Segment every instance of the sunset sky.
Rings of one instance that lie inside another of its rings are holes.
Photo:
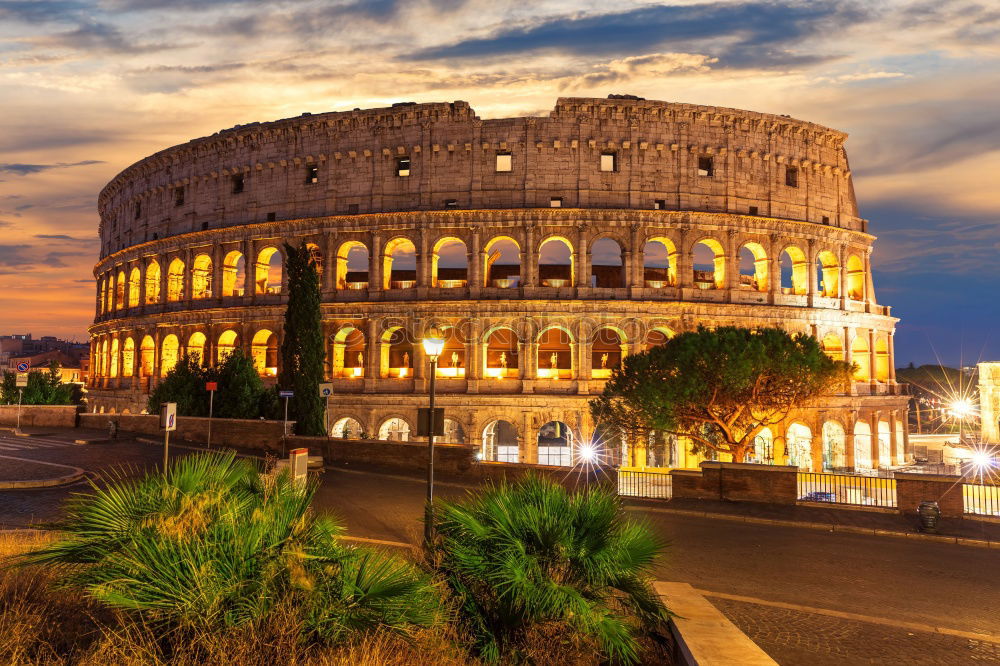
[[[437,0],[351,2],[199,0],[0,0],[0,334],[31,332],[83,340],[94,313],[93,265],[98,255],[96,199],[100,188],[124,167],[158,150],[238,124],[326,111],[385,106],[398,101],[469,101],[482,118],[545,114],[559,97],[629,93],[652,99],[728,106],[788,115],[844,130],[862,214],[878,237],[874,257],[876,297],[901,318],[896,337],[896,364],[935,362],[935,351],[947,364],[1000,358],[1000,8],[995,1],[712,2]]]

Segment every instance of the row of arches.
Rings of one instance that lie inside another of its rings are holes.
[[[374,262],[369,243],[358,240],[344,240],[327,259],[317,243],[306,244],[320,272],[331,270],[324,287],[337,290],[404,289],[425,285],[436,288],[459,288],[473,285],[490,288],[514,288],[519,286],[617,288],[632,286],[650,289],[689,286],[700,289],[736,289],[792,295],[814,295],[863,301],[867,294],[867,266],[860,253],[847,251],[842,263],[840,254],[831,249],[810,250],[790,242],[782,244],[761,240],[747,240],[730,250],[718,238],[704,237],[692,243],[684,258],[672,237],[647,236],[634,260],[623,239],[606,234],[589,242],[583,255],[570,237],[552,233],[531,248],[532,265],[523,265],[522,243],[512,236],[501,235],[490,238],[475,257],[462,237],[444,236],[431,243],[428,257],[421,257],[412,238],[400,235],[383,243]],[[181,301],[282,293],[283,284],[282,253],[276,245],[259,248],[249,271],[243,251],[231,250],[216,255],[196,251],[188,266],[180,255],[171,258],[164,269],[158,259],[103,275],[98,281],[98,313],[102,314],[146,304]],[[682,280],[681,265],[687,266],[687,278]]]
[[[878,419],[874,432],[870,422],[861,420],[855,422],[850,439],[844,425],[837,421],[830,420],[823,422],[821,431],[814,434],[807,424],[792,421],[785,433],[785,445],[788,464],[802,468],[828,472],[835,472],[849,469],[859,473],[865,473],[904,462],[903,443],[904,438],[902,421],[896,421],[895,433],[889,421]],[[770,429],[766,429],[755,439],[753,456],[750,461],[765,464],[774,464],[774,434]],[[813,439],[818,436],[820,440],[818,447]]]

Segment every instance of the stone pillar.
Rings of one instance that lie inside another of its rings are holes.
[[[871,255],[872,249],[869,245],[865,252],[864,259],[865,281],[865,300],[867,304],[872,305],[876,303],[871,267]]]
[[[854,434],[855,424],[857,420],[857,410],[852,410],[845,424],[845,466],[853,470],[855,465],[855,443]]]
[[[539,254],[536,244],[536,227],[534,222],[529,222],[526,229],[526,246],[522,255],[522,263],[521,270],[523,286],[528,287],[534,287],[538,285],[538,276],[539,272],[538,268]]]
[[[256,263],[255,249],[253,240],[246,238],[243,242],[243,249],[245,273],[244,280],[244,297],[252,301],[254,298],[256,290],[256,279],[255,275]]]
[[[366,342],[366,351],[364,369],[364,392],[369,393],[375,391],[380,374],[380,342],[378,332],[378,322],[374,319],[367,319]]]
[[[146,305],[147,297],[146,274],[149,264],[148,260],[139,259],[138,268],[140,269],[139,292],[139,299],[138,303],[140,311],[143,311]]]
[[[336,247],[335,243],[336,237],[334,233],[327,233],[323,235],[324,250],[323,273],[321,287],[323,294],[329,296],[336,288],[335,282],[336,274]]]
[[[480,231],[477,229],[472,232],[470,241],[471,245],[467,247],[467,284],[470,290],[470,297],[477,298],[484,282],[484,277],[482,274],[485,262],[481,248],[481,238]]]
[[[889,425],[890,431],[889,435],[890,449],[890,464],[894,465],[898,464],[899,456],[898,457],[899,447],[902,443],[897,441],[897,428],[898,414],[897,410],[891,410],[889,413]]]
[[[689,246],[690,231],[685,228],[680,231],[680,241],[678,249],[677,274],[677,286],[680,288],[693,288],[693,248]]]
[[[768,253],[770,260],[769,267],[768,284],[769,302],[774,303],[776,295],[781,294],[781,280],[780,241],[777,235],[772,235]]]
[[[876,374],[877,363],[876,342],[876,333],[874,329],[869,329],[867,332],[869,348],[869,366],[870,382],[873,388],[873,395],[875,392],[875,386],[877,385]]]
[[[170,254],[167,253],[158,257],[160,269],[159,274],[159,298],[157,302],[161,304],[166,303],[168,296],[167,292],[169,267],[170,259]]]
[[[818,288],[817,279],[817,253],[814,239],[810,238],[808,241],[808,246],[806,250],[807,256],[807,270],[808,284],[807,288],[808,298],[808,306],[813,307]]]
[[[633,288],[642,288],[645,286],[643,265],[644,261],[644,251],[642,235],[642,225],[638,224],[633,224],[631,228],[631,247],[626,254],[628,257],[628,263],[626,277],[628,285]]]
[[[871,432],[870,440],[872,468],[876,469],[880,466],[879,448],[878,425],[880,413],[876,411],[872,411],[869,415],[869,424]]]
[[[889,379],[890,383],[895,384],[896,382],[896,374],[894,354],[894,331],[890,331],[887,335],[888,361]]]
[[[732,302],[734,292],[738,289],[739,279],[739,249],[737,245],[735,229],[730,229],[727,233],[725,251],[726,255],[725,266],[726,271],[724,284],[727,291],[727,300]]]
[[[846,259],[847,255],[845,247],[842,244],[838,249],[839,279],[839,287],[840,305],[841,309],[847,309],[849,300],[848,289],[848,272],[846,264]]]
[[[415,257],[416,285],[419,288],[424,288],[437,286],[434,281],[432,272],[437,252],[429,246],[428,234],[426,228],[421,228]]]
[[[521,426],[519,429],[519,449],[521,462],[525,463],[534,464],[538,463],[538,455],[537,434],[534,430],[532,417],[529,411],[522,412]]]
[[[467,384],[467,392],[472,393],[478,393],[479,382],[483,377],[483,345],[481,340],[483,333],[482,322],[479,318],[472,320],[465,347],[465,369]]]
[[[220,243],[213,246],[212,255],[212,293],[213,299],[217,302],[221,302],[223,297],[223,271],[225,255],[224,249]]]
[[[368,288],[370,293],[374,291],[381,291],[383,288],[383,250],[379,233],[371,233],[371,245],[369,253],[369,263]]]
[[[193,267],[192,263],[193,259],[193,253],[191,248],[187,247],[183,251],[184,271],[182,292],[179,300],[190,305],[193,295]]]

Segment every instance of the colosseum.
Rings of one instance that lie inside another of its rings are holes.
[[[398,103],[388,108],[335,112],[243,125],[161,151],[126,168],[99,194],[101,257],[95,268],[97,291],[89,398],[94,412],[142,412],[148,393],[185,352],[213,365],[237,346],[250,356],[266,381],[275,382],[283,315],[282,244],[307,245],[321,273],[328,381],[335,386],[328,417],[332,436],[414,440],[417,409],[427,404],[429,366],[418,340],[432,325],[446,333],[437,373],[438,404],[446,410],[446,439],[474,447],[489,461],[573,465],[579,446],[597,435],[587,407],[621,359],[700,325],[774,326],[815,335],[830,355],[858,364],[853,385],[789,416],[787,422],[759,437],[753,459],[821,470],[850,469],[863,472],[907,461],[906,396],[895,380],[893,349],[895,318],[875,299],[870,260],[874,238],[858,212],[842,132],[785,116],[616,95],[601,98],[561,98],[546,116],[482,120],[467,103]],[[660,436],[630,452],[611,447],[622,465],[691,467],[700,460],[678,441]]]

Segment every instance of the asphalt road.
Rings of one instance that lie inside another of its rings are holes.
[[[669,545],[655,572],[661,579],[687,582],[708,593],[710,599],[781,664],[941,664],[1000,663],[1000,551],[942,543],[698,518],[661,513],[643,507],[630,509],[646,518]],[[338,515],[352,536],[415,543],[420,540],[425,483],[420,479],[338,469],[324,471],[316,502],[318,509]],[[106,475],[115,466],[151,467],[158,463],[163,450],[149,445],[56,446],[33,449],[22,439],[25,449],[2,454],[74,465]],[[78,487],[0,492],[0,527],[17,527],[57,517],[60,502]],[[464,487],[441,482],[436,489],[439,496],[455,498],[469,491]],[[990,634],[995,640],[983,640],[971,634]],[[0,436],[0,447],[9,440]]]

